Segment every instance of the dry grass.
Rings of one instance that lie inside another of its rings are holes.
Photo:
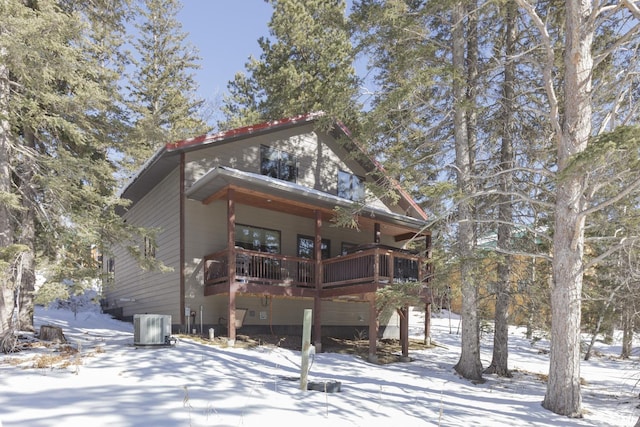
[[[77,373],[85,358],[94,356],[105,352],[104,346],[98,346],[94,347],[93,351],[86,353],[81,353],[78,348],[70,344],[58,344],[39,342],[31,343],[28,350],[37,351],[41,349],[48,349],[47,353],[37,354],[31,357],[5,357],[2,363],[14,366],[22,366],[23,369],[64,369],[70,367],[75,367],[76,374]]]
[[[64,355],[58,354],[42,354],[34,357],[33,362],[31,367],[37,369],[44,369],[65,368],[71,364],[69,357]]]
[[[259,346],[274,347],[280,347],[298,351],[301,351],[301,336],[251,335],[237,334],[234,346],[238,348],[254,348]],[[349,354],[357,355],[367,360],[369,355],[369,340],[360,336],[350,339],[342,339],[327,337],[323,338],[322,348],[323,352]],[[400,341],[396,339],[383,339],[377,341],[377,364],[396,363],[401,361],[401,348]],[[216,336],[213,341],[196,335],[177,335],[181,339],[189,339],[200,343],[224,347],[228,345],[227,338]],[[409,351],[428,349],[434,347],[424,344],[422,340],[409,340]]]
[[[24,359],[17,357],[6,357],[2,362],[3,364],[7,364],[11,366],[18,366],[23,363],[24,363]]]

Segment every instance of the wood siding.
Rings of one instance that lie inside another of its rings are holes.
[[[115,247],[115,268],[114,283],[106,289],[106,299],[109,309],[122,308],[122,315],[126,317],[141,313],[171,314],[173,324],[181,322],[181,315],[178,311],[179,299],[179,174],[177,168],[123,216],[128,223],[144,227],[158,229],[155,257],[174,270],[166,273],[142,270],[124,246]],[[144,242],[140,241],[140,247],[144,250]]]
[[[199,322],[200,306],[209,308],[203,311],[204,324],[218,323],[219,317],[226,317],[224,304],[212,304],[212,297],[204,295],[203,256],[225,249],[227,244],[226,205],[224,201],[216,201],[208,205],[188,200],[186,205],[188,222],[186,241],[186,287],[185,304],[193,310],[197,310]],[[236,223],[281,231],[281,251],[282,255],[297,256],[297,238],[299,234],[310,236],[314,235],[314,220],[263,209],[258,209],[243,205],[236,205]],[[359,244],[371,243],[373,235],[352,229],[337,228],[328,223],[323,225],[322,238],[330,240],[331,258],[340,255],[342,243]],[[293,309],[299,308],[303,309],[313,305],[312,299],[302,303],[297,300],[287,299],[285,303]],[[338,325],[347,320],[350,316],[339,316],[325,319],[328,323]],[[340,310],[328,310],[327,314],[333,316],[342,311],[349,312],[348,304],[339,303]],[[392,244],[392,238],[383,235],[382,244]],[[274,321],[283,324],[284,319],[274,317]],[[362,309],[367,320],[366,306],[362,305]],[[239,303],[238,308],[248,308]],[[258,307],[252,306],[255,312]]]
[[[356,162],[349,159],[349,155],[344,149],[339,142],[329,135],[315,132],[312,123],[302,128],[288,129],[266,135],[261,135],[251,138],[224,143],[213,144],[208,148],[192,152],[187,154],[186,183],[186,189],[211,169],[218,166],[227,166],[240,170],[260,174],[260,146],[264,145],[279,149],[296,156],[298,168],[298,175],[297,184],[337,196],[338,169],[349,172],[367,179],[367,172]],[[382,210],[397,212],[397,207],[388,207],[368,190],[365,194],[370,205]]]

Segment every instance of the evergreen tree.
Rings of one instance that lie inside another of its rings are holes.
[[[510,2],[504,6],[504,57],[503,89],[501,106],[500,110],[501,122],[500,134],[501,144],[498,182],[500,194],[497,198],[498,210],[497,241],[497,248],[510,249],[513,224],[513,181],[515,122],[516,116],[515,87],[516,65],[515,61],[517,36],[517,4]],[[495,373],[501,376],[510,376],[508,365],[508,330],[510,295],[513,270],[513,257],[508,254],[498,261],[497,270],[496,293],[494,319],[494,340],[492,361],[484,373]]]
[[[198,63],[200,59],[195,48],[186,42],[187,34],[176,17],[182,5],[179,0],[139,0],[138,12],[139,20],[136,24],[139,36],[134,42],[137,58],[135,71],[130,79],[130,97],[129,106],[132,112],[132,130],[128,145],[124,148],[135,168],[144,162],[154,152],[165,143],[205,134],[211,129],[201,116],[204,101],[197,97],[197,84],[194,79],[193,70],[199,68]]]
[[[3,215],[0,223],[3,248],[1,256],[3,297],[0,301],[2,351],[10,348],[13,328],[31,329],[33,324],[32,302],[36,268],[50,261],[67,267],[50,276],[50,280],[95,278],[98,265],[89,245],[101,241],[101,231],[111,228],[106,219],[113,208],[113,168],[106,154],[115,146],[112,137],[116,132],[105,112],[114,111],[112,91],[117,74],[98,59],[98,48],[92,35],[95,28],[74,2],[39,1],[35,2],[10,0],[0,3],[0,54],[2,58],[0,70],[0,122],[1,194]],[[19,325],[13,322],[15,295],[17,291],[17,302],[26,307],[18,316]],[[97,1],[95,10],[104,5]]]
[[[385,161],[385,169],[406,185],[433,215],[435,227],[443,231],[440,235],[455,234],[449,248],[455,252],[457,271],[452,273],[463,283],[463,352],[456,368],[463,376],[477,380],[481,379],[482,371],[479,355],[478,284],[474,279],[476,234],[477,224],[474,219],[479,205],[472,200],[477,177],[475,164],[479,148],[490,153],[491,147],[477,145],[478,123],[483,112],[476,105],[480,83],[484,73],[480,66],[476,11],[471,2],[457,3],[368,0],[354,3],[353,17],[361,47],[371,55],[377,90],[364,128],[373,132],[362,139],[376,141],[375,147]]]
[[[604,100],[619,99],[607,93],[613,87],[619,95],[629,86],[628,71],[637,66],[636,59],[630,59],[628,52],[638,50],[638,25],[629,25],[629,19],[636,21],[640,16],[637,8],[630,1],[611,7],[607,4],[566,0],[549,9],[550,16],[541,15],[544,11],[535,7],[528,0],[516,0],[526,13],[538,32],[532,39],[540,41],[538,45],[545,58],[540,63],[546,95],[548,117],[556,150],[556,184],[554,188],[551,308],[551,345],[549,378],[543,406],[556,413],[576,417],[582,415],[582,400],[580,387],[581,315],[584,275],[589,265],[585,262],[585,233],[588,217],[618,200],[620,195],[600,193],[606,187],[596,183],[590,167],[575,167],[576,158],[600,152],[599,144],[592,141],[595,126],[610,122],[598,109],[607,110]],[[610,103],[613,108],[609,110],[618,120],[617,111],[633,120],[628,108],[621,108],[625,102]],[[628,194],[638,188],[637,172],[633,171],[632,179],[620,194]],[[622,72],[600,74],[600,70],[608,61]],[[615,246],[597,256],[594,260],[601,260],[615,252]],[[606,194],[603,198],[595,197],[599,194]]]
[[[245,65],[247,73],[238,73],[229,85],[230,96],[226,98],[224,107],[225,121],[220,127],[231,128],[258,122],[314,112],[323,111],[331,119],[340,119],[350,127],[356,126],[358,107],[355,101],[357,94],[357,80],[353,66],[353,49],[350,42],[345,13],[345,2],[341,0],[269,0],[274,9],[269,25],[271,38],[263,37],[258,40],[262,52],[260,59],[252,59]]]

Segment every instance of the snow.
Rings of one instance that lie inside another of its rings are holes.
[[[36,328],[44,324],[60,326],[71,345],[80,349],[80,355],[71,355],[69,366],[32,367],[39,356],[54,355],[54,348],[39,347],[32,350],[0,356],[0,427],[23,426],[264,426],[269,425],[332,426],[633,426],[640,414],[637,384],[639,370],[636,361],[619,360],[620,344],[618,338],[611,347],[598,341],[597,354],[582,364],[581,375],[585,382],[582,391],[586,413],[583,419],[571,419],[554,414],[540,407],[546,388],[542,378],[548,371],[548,341],[541,339],[532,344],[517,327],[510,328],[510,368],[515,370],[513,379],[486,375],[486,383],[475,385],[459,377],[452,368],[459,358],[460,336],[456,334],[459,319],[445,315],[435,315],[432,322],[432,337],[438,345],[430,349],[410,352],[412,362],[375,365],[350,354],[316,353],[309,374],[310,381],[341,381],[341,392],[299,391],[301,352],[273,346],[261,346],[250,349],[227,347],[181,337],[176,347],[140,348],[133,346],[133,327],[94,310],[74,312],[68,310],[37,307],[35,316]],[[411,334],[417,338],[422,337],[423,312],[411,311]],[[491,360],[491,335],[484,333],[482,359],[485,367]]]

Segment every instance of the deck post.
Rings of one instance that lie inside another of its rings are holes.
[[[369,303],[369,350],[368,361],[372,363],[377,363],[378,360],[377,355],[377,345],[378,323],[376,305],[376,296],[375,292],[370,292],[367,296]]]
[[[315,212],[315,240],[314,244],[315,272],[314,276],[315,280],[315,288],[316,290],[314,298],[313,317],[313,335],[314,345],[317,353],[322,352],[322,326],[321,305],[322,273],[322,239],[321,235],[322,219],[321,211],[317,210]]]
[[[307,391],[308,385],[308,377],[310,353],[311,328],[312,318],[312,310],[305,308],[304,312],[301,357],[301,367],[300,390]]]
[[[424,333],[425,335],[424,340],[424,344],[427,345],[431,345],[431,328],[430,330],[431,322],[431,312],[432,306],[431,308],[432,302],[430,301],[425,303],[425,312]]]
[[[228,250],[228,266],[229,288],[228,325],[228,338],[230,346],[235,344],[236,334],[235,320],[236,316],[236,288],[235,284],[236,278],[236,262],[235,239],[235,201],[234,199],[235,193],[233,189],[228,189],[227,196],[227,217],[228,240],[227,244]]]
[[[400,323],[400,330],[401,352],[401,361],[405,362],[409,360],[408,352],[409,348],[409,321],[408,317],[409,311],[408,307],[406,305],[398,310],[398,312]]]

